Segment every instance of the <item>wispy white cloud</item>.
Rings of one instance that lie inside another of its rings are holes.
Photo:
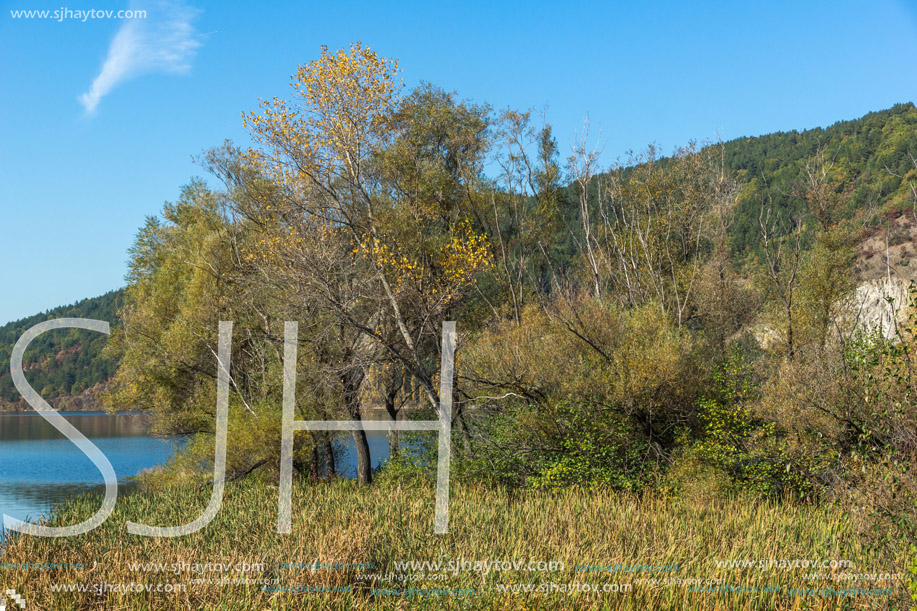
[[[88,114],[94,113],[102,98],[120,83],[137,76],[152,73],[170,73],[179,74],[187,72],[191,66],[191,61],[202,40],[191,23],[200,11],[177,2],[164,1],[148,7],[138,7],[146,10],[147,18],[128,20],[119,30],[112,41],[106,59],[87,92],[78,97]]]

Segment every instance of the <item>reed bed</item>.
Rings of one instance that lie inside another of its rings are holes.
[[[175,538],[146,538],[127,534],[127,520],[160,526],[187,523],[201,514],[211,491],[179,488],[124,496],[106,524],[85,535],[69,538],[11,537],[3,553],[0,585],[25,595],[30,610],[242,609],[600,609],[615,610],[686,609],[709,610],[907,609],[905,557],[887,558],[865,544],[859,517],[836,509],[744,497],[692,495],[689,499],[623,495],[601,490],[520,493],[481,485],[453,484],[449,535],[433,535],[433,487],[423,483],[401,484],[387,482],[363,489],[350,480],[294,484],[292,534],[277,534],[277,486],[253,479],[228,485],[221,511],[207,527],[192,535]],[[51,520],[54,525],[72,524],[94,513],[100,498],[85,495],[63,505]],[[488,561],[554,562],[553,570],[475,570],[469,563]],[[779,568],[796,559],[850,562],[849,567]],[[398,568],[396,562],[456,562],[459,570]],[[853,582],[844,574],[903,573],[905,577]],[[739,568],[717,566],[717,561],[773,562],[776,566]],[[25,564],[82,564],[82,568],[23,568]],[[174,591],[123,592],[126,583]],[[891,594],[850,595],[849,589],[890,590]],[[848,589],[848,595],[817,593],[824,588]],[[582,592],[590,586],[618,591]],[[523,592],[530,584],[542,591]],[[407,582],[389,576],[403,574]]]

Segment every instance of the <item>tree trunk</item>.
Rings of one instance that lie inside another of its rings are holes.
[[[393,430],[388,432],[389,444],[390,448],[389,451],[389,459],[394,458],[398,456],[400,449],[400,431]]]
[[[795,353],[792,309],[791,305],[787,305],[786,309],[787,327],[787,344],[788,358],[791,362],[794,359]]]
[[[317,442],[316,444],[314,439],[313,442],[311,456],[310,477],[313,482],[317,481],[320,477],[320,460]]]
[[[386,394],[385,398],[385,408],[392,422],[397,422],[399,410],[396,406],[396,401],[398,390],[396,389],[393,393],[390,389]],[[390,430],[388,435],[390,450],[390,458],[394,458],[398,455],[400,446],[400,431],[396,430]]]
[[[359,394],[359,389],[363,379],[363,373],[358,369],[354,369],[341,376],[344,390],[344,401],[352,420],[356,422],[362,422],[362,413]],[[357,457],[357,480],[362,485],[370,485],[372,480],[371,471],[371,457],[367,437],[364,430],[360,429],[352,431],[352,435],[355,444]]]
[[[458,423],[462,439],[463,447],[466,457],[472,457],[471,435],[465,419],[464,412],[460,407],[456,415],[456,419]]]
[[[352,434],[355,444],[357,456],[357,474],[358,480],[361,485],[367,485],[371,484],[372,477],[371,470],[371,457],[367,437],[364,430],[353,430]]]
[[[326,434],[323,440],[324,465],[325,477],[330,478],[334,477],[336,474],[336,469],[332,443],[330,437]]]

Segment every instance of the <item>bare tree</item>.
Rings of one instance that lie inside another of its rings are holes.
[[[774,288],[781,305],[786,327],[786,342],[787,356],[791,361],[795,355],[794,320],[794,296],[798,283],[798,278],[802,253],[801,244],[802,225],[791,218],[790,232],[778,236],[776,221],[771,219],[773,207],[770,205],[761,209],[758,222],[762,240],[762,246],[767,275]]]
[[[602,291],[600,270],[590,202],[590,189],[595,187],[593,180],[598,172],[598,167],[600,152],[597,140],[594,145],[589,145],[589,122],[587,117],[584,123],[583,131],[576,137],[573,153],[568,159],[569,169],[576,189],[582,230],[582,240],[580,245],[585,257],[590,277],[591,290],[596,298],[600,297]]]
[[[609,274],[620,298],[629,305],[655,301],[662,311],[671,314],[680,327],[691,312],[696,282],[704,250],[701,245],[710,238],[707,226],[708,220],[718,207],[727,208],[734,203],[735,190],[722,165],[717,165],[713,155],[706,151],[697,152],[691,147],[677,151],[664,167],[657,161],[655,148],[651,147],[645,156],[631,160],[631,169],[614,171],[602,180],[598,195],[597,206],[601,220],[600,259],[608,262]],[[720,212],[719,222],[727,222],[728,213],[725,209]]]

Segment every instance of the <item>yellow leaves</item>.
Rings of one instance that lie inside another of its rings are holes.
[[[252,239],[250,243],[240,247],[240,257],[243,262],[256,265],[280,267],[287,260],[287,256],[302,244],[304,239],[297,228],[290,224],[283,227],[278,227],[262,234],[262,237]]]
[[[445,278],[450,284],[465,285],[477,274],[488,269],[492,266],[489,243],[485,236],[474,232],[467,221],[459,225],[453,235],[452,239],[443,251],[443,265]]]
[[[378,162],[397,139],[403,126],[393,120],[401,104],[397,62],[380,56],[358,42],[334,52],[322,47],[320,58],[300,66],[291,77],[291,96],[260,101],[257,111],[241,114],[244,125],[250,130],[256,147],[245,154],[244,161],[270,184],[270,194],[250,205],[257,210],[247,216],[274,238],[249,245],[242,259],[255,265],[267,261],[290,266],[306,252],[334,258],[339,252],[354,256],[343,263],[349,273],[373,275],[377,269],[399,294],[413,296],[435,294],[439,303],[444,303],[466,288],[480,272],[491,267],[490,245],[485,235],[474,232],[468,222],[457,223],[446,208],[442,177],[431,177],[439,194],[419,197],[428,208],[416,210],[412,201],[400,200],[393,185],[392,168],[374,163],[372,173],[367,170],[369,159]],[[274,212],[265,202],[294,202],[298,208]],[[366,232],[354,238],[350,233],[355,227]],[[395,166],[395,174],[404,171]]]
[[[352,249],[353,254],[364,256],[385,274],[396,291],[403,292],[409,285],[417,292],[427,291],[431,294],[445,293],[454,295],[470,284],[476,275],[492,266],[489,242],[484,234],[476,233],[467,221],[457,224],[445,245],[427,250],[422,249],[412,256],[400,248],[397,238],[387,237],[380,238],[367,236]]]
[[[289,185],[304,178],[325,175],[336,166],[343,165],[351,168],[366,156],[396,108],[401,84],[395,80],[398,70],[396,61],[382,58],[358,42],[351,45],[349,51],[342,49],[332,53],[324,46],[318,60],[302,65],[291,78],[293,100],[274,99],[260,102],[260,111],[242,115],[243,125],[251,131],[253,139],[262,149],[262,168],[275,180]]]
[[[381,243],[379,239],[367,236],[353,249],[353,253],[362,255],[371,260],[376,267],[380,269],[389,277],[393,278],[394,290],[399,290],[408,282],[419,283],[422,278],[422,266],[417,262],[410,259],[400,251],[397,245],[393,246]]]

